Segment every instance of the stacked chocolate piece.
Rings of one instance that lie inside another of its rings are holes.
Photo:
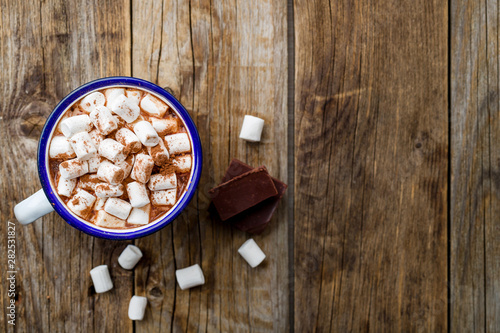
[[[217,219],[235,226],[243,231],[256,234],[261,233],[268,225],[287,187],[287,185],[279,180],[270,176],[265,166],[254,168],[234,158],[230,164],[222,180],[222,183],[208,192],[213,202],[209,209],[211,214]]]

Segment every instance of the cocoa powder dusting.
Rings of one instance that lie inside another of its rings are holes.
[[[160,171],[159,173],[163,175],[167,175],[175,172],[176,171],[176,167],[173,165],[172,160],[168,159],[170,160],[167,161],[161,166]]]

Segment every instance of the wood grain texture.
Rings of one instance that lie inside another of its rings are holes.
[[[262,235],[253,237],[267,255],[266,263],[252,270],[237,253],[237,249],[250,235],[212,221],[207,213],[209,201],[208,190],[219,182],[231,158],[238,158],[254,166],[265,165],[274,177],[287,180],[287,107],[287,77],[286,2],[272,0],[253,3],[245,1],[167,1],[133,1],[133,75],[169,87],[180,100],[194,119],[200,133],[204,159],[202,176],[197,194],[186,211],[171,225],[154,235],[137,241],[138,246],[146,249],[150,263],[136,268],[136,293],[147,295],[151,306],[148,313],[151,319],[135,324],[139,332],[188,331],[283,331],[288,329],[288,257],[286,197],[269,227]],[[205,273],[206,285],[189,291],[181,291],[175,281],[175,269],[199,263]],[[240,127],[245,113],[261,117],[266,121],[262,142],[258,144],[246,143],[238,138]]]
[[[448,162],[447,71],[447,5],[445,1],[313,1],[297,0],[294,4],[295,46],[295,252],[295,328],[296,332],[317,331],[445,331],[447,327],[447,166]]]

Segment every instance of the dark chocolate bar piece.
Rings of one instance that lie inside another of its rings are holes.
[[[209,194],[222,221],[224,221],[269,198],[277,195],[278,193],[273,181],[265,168],[263,166],[235,177],[228,181],[210,190]]]

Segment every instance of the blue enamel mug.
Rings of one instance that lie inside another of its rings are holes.
[[[46,121],[39,140],[37,161],[40,180],[43,188],[14,207],[14,212],[17,219],[21,224],[28,224],[55,210],[69,225],[92,236],[108,239],[119,240],[134,239],[154,233],[172,222],[188,204],[194,195],[201,176],[202,164],[202,148],[197,128],[187,111],[174,96],[164,89],[150,82],[141,79],[129,77],[109,77],[96,80],[79,87],[67,95],[55,108]],[[60,119],[72,105],[83,97],[93,92],[112,87],[120,87],[141,89],[153,95],[167,103],[183,122],[192,145],[192,163],[191,172],[186,189],[171,209],[159,218],[145,225],[128,229],[113,229],[100,227],[81,218],[69,210],[56,193],[55,186],[52,182],[49,172],[49,148],[52,136]]]

